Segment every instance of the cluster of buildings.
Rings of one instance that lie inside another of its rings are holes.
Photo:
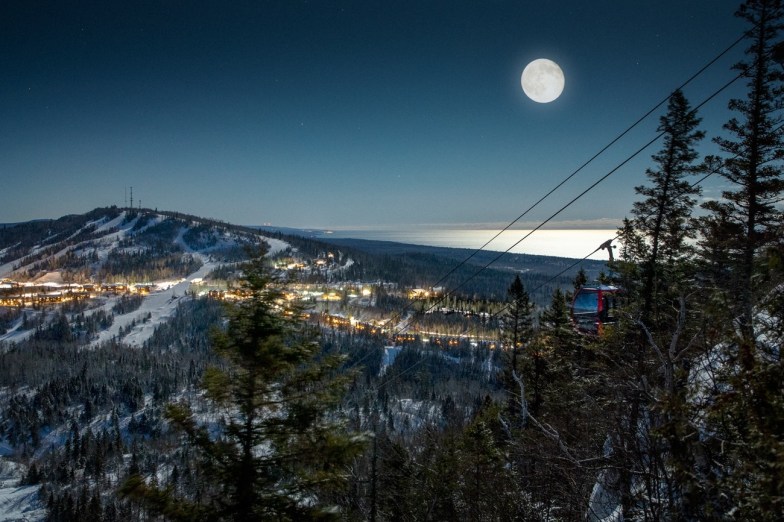
[[[9,279],[1,279],[0,284],[0,306],[9,306],[20,307],[62,303],[76,300],[93,298],[102,295],[137,294],[148,294],[156,288],[154,284],[137,284],[131,285],[123,283],[107,283],[103,284],[89,283],[82,284],[78,283],[61,283],[49,282],[45,283],[19,282]]]
[[[310,261],[294,258],[284,258],[279,260],[275,266],[278,270],[285,271],[301,271],[313,269],[318,270],[324,270],[334,268],[337,266],[335,254],[328,252],[323,252]]]
[[[357,288],[353,286],[341,286],[337,288],[326,288],[330,285],[316,284],[312,285],[304,284],[290,285],[289,290],[284,294],[284,298],[290,301],[297,301],[314,303],[325,302],[337,302],[347,300],[365,300],[361,304],[368,305],[373,290],[368,286]],[[226,289],[212,289],[206,292],[209,297],[222,300],[241,300],[248,297],[247,293],[242,287],[231,287]]]

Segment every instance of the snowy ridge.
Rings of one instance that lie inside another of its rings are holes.
[[[254,242],[265,242],[268,246],[268,257],[291,248],[287,242],[221,224],[159,213],[115,211],[107,215],[95,215],[65,231],[45,234],[17,258],[0,265],[0,277],[24,282],[32,273],[36,284],[61,283],[69,276],[66,269],[42,270],[42,267],[57,266],[63,256],[69,255],[93,274],[98,273],[113,254],[130,255],[143,255],[150,247],[143,241],[155,241],[158,233],[154,228],[167,222],[180,224],[173,239],[168,235],[172,245],[171,254],[182,253],[199,261],[201,266],[195,271],[182,278],[151,281],[129,281],[123,277],[92,281],[96,285],[115,283],[144,283],[153,291],[142,296],[142,302],[138,309],[124,314],[115,314],[114,309],[121,296],[107,294],[100,298],[99,305],[83,311],[86,318],[100,310],[114,316],[112,326],[98,333],[89,345],[93,347],[113,339],[130,346],[141,347],[150,337],[157,326],[171,317],[193,283],[199,283],[211,272],[223,265],[217,259],[222,251]],[[22,329],[22,321],[20,317],[8,325],[0,336],[0,343],[23,341],[35,333],[35,328]],[[0,245],[2,254],[7,254],[22,244],[17,241],[8,245]],[[187,234],[195,229],[199,230],[195,237],[197,248],[190,244]],[[28,314],[32,318],[38,317],[39,313],[31,309]],[[73,239],[86,232],[85,239],[81,241]],[[172,228],[164,226],[163,233]],[[44,251],[53,252],[43,257]]]

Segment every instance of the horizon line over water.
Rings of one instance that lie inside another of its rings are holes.
[[[339,229],[321,230],[316,236],[326,238],[345,238],[384,241],[439,247],[460,248],[477,250],[498,233],[502,229],[411,228],[413,229]],[[618,229],[539,229],[510,250],[511,253],[564,257],[580,259],[588,255],[606,241],[615,237]],[[504,252],[531,231],[517,228],[506,231],[481,250]],[[609,256],[605,250],[599,250],[588,259],[607,260]]]

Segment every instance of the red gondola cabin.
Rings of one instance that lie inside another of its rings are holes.
[[[616,319],[616,299],[621,289],[614,286],[597,284],[582,286],[575,294],[571,309],[571,315],[574,325],[580,332],[592,334],[600,333],[603,325],[614,323]]]

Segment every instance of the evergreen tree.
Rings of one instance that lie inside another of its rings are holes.
[[[685,240],[695,235],[688,225],[692,210],[696,202],[694,197],[700,194],[700,189],[687,181],[686,177],[699,171],[699,167],[695,165],[698,155],[694,147],[704,136],[704,132],[697,129],[700,122],[681,91],[677,90],[670,96],[666,115],[661,117],[658,130],[664,133],[664,147],[651,157],[657,167],[646,171],[650,185],[637,186],[634,191],[645,198],[634,203],[632,212],[635,217],[633,225],[640,234],[647,239],[649,245],[643,268],[644,275],[642,320],[650,325],[652,313],[662,284],[673,284],[672,279],[676,277],[675,266],[677,260],[685,258],[688,252]]]
[[[540,327],[535,338],[537,349],[547,358],[547,365],[552,367],[554,371],[568,380],[573,379],[573,374],[583,355],[583,341],[575,329],[570,316],[570,309],[565,296],[559,287],[553,293],[550,306],[541,314]]]
[[[624,312],[609,334],[599,341],[600,349],[613,361],[601,371],[606,379],[606,398],[614,425],[610,431],[610,468],[604,472],[604,478],[614,476],[612,490],[626,516],[643,516],[654,519],[679,511],[673,505],[682,501],[684,489],[671,480],[673,446],[689,425],[682,406],[683,388],[673,376],[686,359],[686,347],[695,348],[684,333],[684,307],[671,307],[683,292],[689,251],[685,241],[692,236],[689,219],[699,191],[685,179],[698,171],[696,145],[705,134],[697,128],[700,121],[681,92],[676,90],[670,97],[666,114],[661,117],[658,129],[665,135],[662,149],[651,157],[655,166],[646,170],[649,184],[636,187],[636,192],[644,198],[635,203],[632,211],[634,219],[625,219],[618,235],[622,245],[618,261],[613,265],[625,296]]]
[[[587,283],[587,276],[585,270],[581,267],[575,277],[573,281],[573,287],[575,293],[583,286]]]
[[[783,279],[781,266],[767,264],[780,245],[782,212],[784,141],[781,135],[784,70],[775,60],[781,47],[779,38],[784,25],[784,6],[780,0],[746,0],[736,14],[749,24],[746,58],[735,66],[747,80],[746,98],[730,100],[729,108],[737,114],[723,126],[730,136],[715,139],[725,155],[720,173],[733,187],[722,192],[722,199],[703,204],[712,213],[703,220],[702,258],[716,289],[724,289],[720,299],[711,299],[709,327],[725,336],[710,353],[712,360],[721,361],[712,393],[706,449],[714,461],[708,483],[708,508],[713,513],[734,511],[740,519],[779,520],[784,518],[784,411],[784,368],[781,363],[781,337],[762,329],[769,320],[760,314],[777,312],[766,307]]]
[[[521,375],[526,385],[530,414],[536,416],[540,414],[547,396],[567,380],[572,378],[573,366],[582,355],[582,348],[579,336],[573,327],[566,299],[559,287],[553,293],[550,306],[542,312],[539,327],[531,342],[527,346],[522,362]]]
[[[527,413],[523,408],[525,397],[521,395],[520,363],[523,350],[526,343],[530,342],[533,335],[533,306],[518,274],[507,291],[508,301],[507,309],[501,318],[502,338],[505,351],[506,363],[503,379],[508,397],[508,412],[514,424],[524,424]]]
[[[747,21],[751,27],[749,34],[750,45],[746,50],[747,59],[735,65],[748,81],[747,98],[730,100],[729,108],[738,114],[723,126],[731,137],[716,137],[715,141],[727,155],[720,173],[735,189],[722,191],[722,200],[706,202],[703,206],[713,213],[710,222],[725,221],[741,233],[728,236],[723,243],[731,269],[731,280],[724,283],[735,296],[738,325],[744,344],[751,346],[755,341],[753,321],[754,305],[759,296],[760,288],[755,276],[755,263],[759,254],[767,247],[777,241],[782,215],[776,204],[781,203],[784,184],[782,177],[782,163],[784,143],[779,127],[784,120],[781,113],[784,73],[780,65],[773,60],[778,33],[784,28],[784,9],[781,0],[747,0],[735,14]],[[709,228],[705,234],[717,233]]]
[[[458,516],[450,519],[463,520],[536,520],[535,510],[526,493],[519,490],[520,480],[513,468],[509,467],[501,434],[503,429],[499,426],[498,408],[490,407],[479,413],[476,417],[457,438],[455,447],[449,463],[450,472],[456,478],[453,491],[448,493],[454,498]]]
[[[568,300],[568,296],[564,294],[560,288],[556,288],[553,292],[550,306],[541,314],[541,327],[545,328],[566,341],[573,339],[574,330],[571,323]]]
[[[291,520],[338,517],[337,509],[330,505],[330,498],[346,484],[346,467],[363,446],[363,437],[349,435],[342,421],[331,412],[339,401],[349,376],[335,376],[342,358],[332,355],[322,355],[313,330],[301,321],[301,311],[282,298],[285,284],[274,278],[261,256],[245,264],[241,292],[248,297],[231,310],[227,329],[215,335],[214,346],[225,365],[211,368],[205,374],[204,386],[207,396],[222,414],[220,434],[214,436],[195,419],[189,407],[181,404],[169,406],[168,418],[200,455],[208,492],[205,498],[178,498],[172,488],[154,488],[137,475],[126,481],[122,493],[138,500],[150,510],[176,520],[202,519],[243,521],[272,519]]]
[[[649,253],[649,248],[642,234],[636,229],[634,220],[625,217],[618,231],[618,240],[621,246],[618,258],[609,266],[615,272],[611,282],[620,285],[628,296],[640,296],[641,266],[648,257]]]
[[[612,344],[624,347],[617,360],[620,371],[614,374],[623,402],[629,404],[628,412],[620,411],[614,454],[618,458],[621,482],[620,494],[626,513],[635,509],[634,490],[649,498],[657,498],[657,503],[642,503],[646,516],[657,518],[666,514],[690,517],[694,515],[689,504],[692,481],[688,474],[672,470],[684,470],[693,464],[689,443],[683,440],[683,435],[691,430],[689,406],[685,400],[686,364],[697,352],[693,339],[696,326],[687,322],[685,295],[689,293],[688,273],[691,262],[690,249],[685,240],[694,237],[690,216],[700,190],[686,179],[701,169],[696,163],[698,155],[694,148],[705,134],[697,128],[700,121],[680,90],[670,96],[667,112],[660,120],[659,131],[664,132],[664,147],[652,156],[655,166],[646,171],[650,185],[636,187],[636,192],[644,198],[635,203],[632,212],[635,218],[624,225],[621,273],[626,295],[626,320],[617,325]]]

